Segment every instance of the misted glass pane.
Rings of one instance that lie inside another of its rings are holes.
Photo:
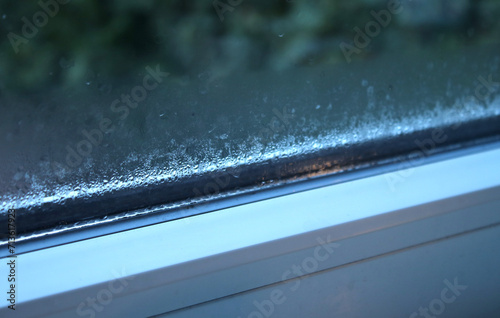
[[[288,180],[351,170],[415,151],[425,157],[438,148],[470,140],[495,136],[499,133],[500,96],[500,0],[382,0],[308,1],[218,0],[212,1],[108,0],[43,0],[39,1],[4,1],[0,2],[0,144],[0,203],[2,225],[9,209],[17,209],[20,236],[52,228],[62,229],[86,222],[149,213],[155,205],[179,206],[197,199],[250,188],[274,186]]]

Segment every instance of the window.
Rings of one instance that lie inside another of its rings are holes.
[[[4,38],[0,45],[0,146],[1,168],[0,199],[2,228],[6,228],[8,209],[16,209],[19,239],[24,241],[111,224],[148,224],[204,212],[211,208],[191,209],[223,198],[278,187],[298,181],[388,164],[417,165],[432,154],[498,139],[499,132],[500,88],[499,20],[500,2],[491,0],[395,1],[285,1],[259,2],[239,0],[191,1],[83,1],[43,0],[39,2],[5,2],[0,5],[0,33]],[[398,179],[389,182],[389,186],[397,186]]]

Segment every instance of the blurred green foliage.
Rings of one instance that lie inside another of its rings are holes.
[[[362,27],[372,18],[369,11],[385,9],[388,1],[374,0],[317,0],[313,1],[301,0],[220,0],[227,10],[220,14],[212,0],[169,1],[153,0],[72,0],[63,5],[54,0],[40,1],[1,1],[0,6],[0,33],[3,39],[0,43],[0,91],[39,91],[51,86],[69,86],[90,83],[97,77],[116,78],[138,73],[147,65],[159,64],[176,77],[194,77],[203,72],[209,72],[211,76],[224,76],[235,72],[266,69],[279,70],[300,66],[330,64],[346,62],[339,46],[341,42],[352,42],[354,36],[353,27]],[[357,58],[363,59],[388,49],[411,50],[421,46],[458,48],[463,45],[499,40],[500,36],[499,28],[500,4],[498,0],[428,0],[440,5],[418,6],[408,0],[401,0],[406,12],[395,18],[388,27]],[[34,24],[38,12],[44,12],[41,4],[58,4],[57,13],[41,26],[36,28],[38,33],[29,38],[22,35],[26,19]],[[21,42],[12,41],[13,35],[26,39]]]

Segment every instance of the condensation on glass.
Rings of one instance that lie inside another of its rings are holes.
[[[461,141],[497,136],[500,110],[500,21],[500,2],[491,0],[395,1],[364,0],[342,1],[132,1],[82,2],[48,1],[34,2],[7,2],[0,4],[0,70],[0,152],[1,164],[0,193],[1,223],[5,224],[7,209],[18,209],[20,235],[42,234],[91,223],[152,212],[158,204],[180,205],[236,191],[265,187],[323,174],[340,173],[416,151],[423,156],[442,146],[459,145]]]

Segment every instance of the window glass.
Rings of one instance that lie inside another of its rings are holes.
[[[495,0],[392,0],[310,1],[216,0],[212,1],[108,0],[45,0],[37,1],[4,1],[0,3],[0,136],[0,206],[4,223],[8,209],[18,209],[18,233],[22,235],[95,219],[101,220],[132,211],[255,187],[265,187],[295,178],[335,173],[382,162],[415,151],[414,156],[426,156],[440,148],[482,138],[492,138],[499,134],[500,90],[500,2]]]

